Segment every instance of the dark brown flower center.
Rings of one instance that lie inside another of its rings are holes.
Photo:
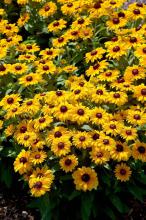
[[[138,149],[139,153],[144,154],[146,151],[146,150],[143,146],[139,146]]]
[[[143,7],[143,3],[139,2],[136,4],[136,6],[141,7]]]
[[[28,106],[33,104],[33,102],[31,101],[29,101],[26,103]]]
[[[135,37],[130,37],[130,42],[132,43],[136,43],[137,42],[137,38]]]
[[[32,79],[32,76],[27,76],[26,79],[28,81],[32,81],[33,77]]]
[[[35,159],[40,159],[41,157],[41,155],[40,154],[36,154],[35,157]]]
[[[124,18],[125,17],[125,13],[123,12],[119,12],[118,15],[118,17],[123,17]]]
[[[102,119],[102,113],[98,113],[97,112],[96,117],[100,119],[101,117]]]
[[[71,3],[69,3],[68,2],[67,7],[72,7],[74,5]]]
[[[112,72],[107,72],[105,75],[108,77],[110,77],[112,74]]]
[[[124,149],[122,145],[121,144],[117,144],[116,147],[116,151],[119,152],[123,152]]]
[[[94,8],[97,9],[101,8],[101,4],[102,3],[98,2],[94,4]]]
[[[101,95],[103,95],[103,91],[100,89],[99,88],[96,92],[96,94]]]
[[[115,124],[111,124],[110,127],[112,129],[116,129],[116,125]]]
[[[65,38],[61,37],[59,39],[58,37],[58,42],[61,43],[65,40],[63,39]]]
[[[12,111],[14,114],[18,109],[17,108],[13,108]]]
[[[114,24],[119,24],[120,22],[119,18],[113,18],[113,20],[112,20]]]
[[[21,133],[25,133],[27,131],[27,127],[26,126],[22,126],[20,129],[20,130]]]
[[[26,48],[28,49],[32,49],[32,46],[31,45],[27,45]]]
[[[0,71],[5,71],[7,69],[2,65],[0,65]]]
[[[25,135],[24,138],[24,140],[28,140],[30,136],[29,135]]]
[[[54,53],[51,51],[47,51],[47,55],[52,55]]]
[[[43,185],[41,181],[39,181],[34,184],[34,188],[39,189],[41,189],[42,185]]]
[[[92,136],[93,140],[95,140],[99,139],[99,134],[95,133],[97,134],[95,134]]]
[[[119,93],[115,93],[114,96],[114,98],[120,98],[120,94]]]
[[[120,51],[120,47],[119,46],[115,46],[113,49],[113,52],[116,52]]]
[[[46,12],[50,10],[50,7],[49,6],[45,6],[45,10]]]
[[[49,70],[49,66],[45,65],[43,67],[44,72],[45,71]]]
[[[114,42],[118,41],[118,37],[116,36],[114,36],[111,40]]]
[[[81,178],[83,182],[87,182],[91,179],[90,178],[89,174],[86,174],[86,173],[82,175]]]
[[[96,49],[95,51],[93,51],[90,53],[92,57],[93,56],[97,54],[97,53]]]
[[[96,158],[100,158],[103,157],[103,153],[101,152],[97,152],[96,156],[98,157]]]
[[[132,134],[131,130],[126,130],[126,134],[128,135],[132,135]]]
[[[64,148],[65,146],[63,142],[59,142],[58,145],[58,147],[60,150]]]
[[[141,94],[144,96],[146,96],[146,88],[145,88],[141,90]]]
[[[7,101],[8,104],[12,104],[14,101],[14,99],[12,98],[8,98]]]
[[[140,14],[140,10],[138,9],[134,9],[133,12],[135,15],[139,15]]]
[[[85,141],[86,137],[85,139],[85,136],[80,136],[79,140],[82,142]]]
[[[121,175],[125,175],[126,174],[126,170],[125,169],[121,169],[120,172]]]
[[[65,165],[70,166],[72,162],[71,159],[69,159],[69,158],[65,160]]]
[[[82,18],[81,17],[78,21],[78,24],[83,24],[85,20]]]
[[[53,23],[54,28],[55,27],[59,26],[59,22],[57,21]]]
[[[76,90],[75,89],[74,94],[78,94],[82,91],[80,90]]]
[[[68,110],[66,106],[61,106],[60,109],[61,112],[64,113],[68,111],[66,110]]]
[[[104,145],[108,145],[109,144],[109,140],[108,139],[104,139],[103,141]]]
[[[141,119],[140,115],[136,114],[134,115],[134,119],[139,120]]]
[[[25,164],[27,162],[27,158],[25,157],[21,157],[19,161],[21,161],[19,162]]]
[[[47,120],[44,118],[40,118],[39,121],[41,123],[43,123]]]
[[[132,72],[133,75],[138,75],[139,71],[138,69],[133,69]]]
[[[58,96],[62,96],[62,92],[60,91],[56,91],[56,95]]]
[[[19,71],[20,70],[23,68],[20,66],[15,66],[15,69]]]
[[[54,137],[57,138],[61,137],[62,135],[63,134],[59,131],[57,131],[54,133]]]
[[[100,66],[98,63],[94,65],[93,68],[95,70],[97,70]]]
[[[78,109],[77,114],[81,116],[82,115],[84,115],[84,110],[82,109]]]

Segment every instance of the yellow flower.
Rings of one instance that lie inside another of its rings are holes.
[[[39,54],[42,56],[44,57],[42,58],[49,60],[47,59],[52,60],[56,57],[60,55],[59,54],[62,52],[61,49],[49,48],[44,49],[46,50],[41,50]]]
[[[146,86],[143,84],[136,86],[133,87],[134,93],[134,98],[135,96],[137,100],[143,103],[145,103],[146,101]]]
[[[64,35],[63,35],[58,38],[52,40],[53,47],[58,47],[59,48],[63,47],[67,44],[68,40],[68,38]]]
[[[51,172],[49,177],[34,178],[30,178],[29,182],[29,186],[31,190],[32,195],[36,197],[39,197],[45,194],[46,192],[51,190],[51,186],[54,179],[54,176]]]
[[[109,102],[115,104],[119,106],[123,105],[128,101],[128,97],[126,93],[118,91],[116,92],[110,92],[108,98]]]
[[[30,176],[30,179],[39,178],[43,177],[48,178],[53,177],[52,170],[51,170],[46,166],[45,166],[41,168],[37,167],[35,168],[37,169],[33,170]]]
[[[137,137],[137,132],[136,128],[132,128],[131,126],[127,127],[129,126],[124,126],[120,133],[120,136],[126,140],[126,142],[133,140],[134,141]]]
[[[15,172],[20,172],[18,173],[23,174],[31,169],[30,156],[30,151],[28,151],[22,150],[18,155],[14,162],[14,168]]]
[[[21,84],[25,87],[32,85],[36,85],[36,84],[45,82],[42,78],[42,76],[37,73],[30,73],[26,75],[19,78],[19,84]]]
[[[90,68],[86,70],[86,75],[89,76],[93,76],[98,74],[102,72],[104,72],[104,71],[107,67],[108,66],[108,62],[104,60],[101,61],[96,63],[92,66],[88,67]]]
[[[90,111],[90,121],[94,124],[99,125],[103,125],[108,119],[108,115],[105,110],[100,107],[96,108],[95,108]]]
[[[39,15],[43,17],[48,17],[54,15],[57,10],[57,8],[56,4],[51,1],[50,1],[44,5],[39,11]]]
[[[79,168],[75,171],[73,172],[72,176],[74,180],[74,184],[75,184],[77,190],[90,191],[93,189],[97,189],[97,188],[99,184],[97,175],[94,169],[91,169],[93,168],[82,166],[84,167]]]
[[[59,137],[61,138],[55,138],[52,142],[51,147],[51,151],[58,157],[63,156],[69,153],[71,149],[71,142],[68,140],[64,140],[64,137]]]
[[[79,132],[75,132],[73,135],[73,144],[79,149],[86,149],[91,147],[91,143],[92,141],[90,135],[89,136],[88,132],[83,132],[77,131]]]
[[[26,64],[22,63],[16,63],[12,65],[11,68],[11,72],[15,75],[23,74],[27,72],[28,68],[28,66]]]
[[[28,21],[30,18],[30,14],[29,13],[25,13],[21,15],[17,22],[18,26],[21,27],[25,25]]]
[[[6,110],[10,108],[12,108],[10,109],[17,107],[15,106],[19,106],[19,103],[21,100],[20,96],[17,94],[13,94],[9,95],[6,95],[0,102],[0,106],[4,107],[2,108]]]
[[[48,61],[44,64],[39,64],[37,67],[37,71],[36,69],[37,74],[54,74],[56,70],[56,66],[54,65],[52,61]]]
[[[89,109],[86,107],[80,104],[78,105],[77,105],[73,107],[72,108],[70,112],[70,113],[72,116],[72,118],[70,120],[74,122],[75,122],[80,125],[86,123],[88,123],[89,119]]]
[[[110,150],[110,155],[113,160],[117,160],[118,162],[123,161],[127,161],[131,155],[131,151],[130,147],[125,144],[126,143],[116,142],[116,146]]]
[[[104,124],[103,122],[102,128],[103,126],[103,130],[106,134],[110,135],[109,134],[113,136],[116,136],[121,133],[122,129],[123,129],[123,125],[120,121],[110,120],[111,121],[107,120],[106,120]]]
[[[61,167],[61,169],[67,173],[68,172],[70,172],[74,170],[74,169],[78,164],[78,160],[76,156],[74,155],[69,155],[65,157],[64,157],[61,159],[60,159],[59,163]]]
[[[146,78],[145,77],[145,69],[142,67],[135,65],[131,66],[133,67],[129,66],[127,67],[125,71],[124,76],[125,81],[132,82],[135,80],[142,79]]]
[[[115,175],[116,178],[122,182],[125,182],[129,180],[131,176],[132,171],[131,171],[130,167],[125,164],[126,163],[120,163],[122,164],[117,164],[114,171]]]
[[[47,157],[47,156],[46,152],[42,151],[33,151],[35,152],[31,152],[30,156],[30,160],[34,165],[39,164],[44,162],[44,161]]]
[[[49,116],[45,115],[45,116],[40,117],[34,120],[34,128],[37,130],[42,130],[49,126],[50,126],[50,125],[53,120],[51,116]]]
[[[106,150],[102,147],[95,147],[95,148],[93,147],[91,152],[90,153],[90,157],[93,162],[98,165],[102,165],[107,163],[110,159],[110,156],[109,151]]]
[[[70,113],[72,106],[73,105],[71,105],[66,102],[63,103],[63,101],[61,105],[60,103],[60,105],[55,107],[54,109],[53,116],[55,117],[61,121],[65,121],[70,120],[71,115]]]
[[[47,139],[48,143],[52,143],[52,142],[56,137],[57,139],[63,137],[65,141],[66,140],[69,140],[71,137],[71,132],[66,128],[62,126],[56,126],[53,130],[49,131],[47,135]]]
[[[86,53],[85,57],[86,56],[86,58],[85,58],[87,63],[89,62],[93,62],[98,59],[101,59],[103,55],[105,52],[105,51],[102,47],[98,47],[100,48],[97,48],[90,52]]]
[[[67,22],[65,20],[61,19],[57,20],[56,20],[49,24],[48,27],[48,31],[50,32],[54,32],[55,33],[59,31],[60,31],[66,27]]]
[[[146,162],[146,143],[143,143],[139,141],[136,141],[132,146],[132,155],[135,160],[141,160],[142,162]]]
[[[140,109],[136,110],[131,110],[131,109],[127,111],[127,115],[126,120],[131,124],[136,126],[137,125],[141,125],[145,124],[146,118],[146,113],[143,113],[145,112],[138,110]]]
[[[126,44],[122,42],[117,42],[119,43],[115,42],[110,43],[112,44],[106,45],[107,49],[107,58],[111,59],[115,59],[119,60],[121,56],[126,55],[128,48]]]

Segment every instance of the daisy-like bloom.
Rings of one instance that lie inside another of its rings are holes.
[[[127,67],[125,71],[124,76],[125,81],[132,82],[135,80],[142,79],[146,78],[145,77],[145,71],[144,67],[139,66],[135,65],[131,66],[133,67],[129,66]]]
[[[99,1],[94,2],[92,1],[88,10],[89,10],[90,14],[90,18],[96,19],[94,18],[100,18],[102,16],[107,14],[107,12],[105,8],[104,6],[103,8],[103,3],[105,2]]]
[[[31,190],[31,194],[36,197],[39,197],[43,195],[47,192],[51,190],[51,186],[53,182],[54,178],[54,175],[52,174],[51,173],[49,177],[34,178],[30,178],[29,182],[29,186]]]
[[[71,1],[67,2],[67,3],[62,5],[61,8],[62,13],[65,15],[73,16],[73,15],[75,12],[78,5],[78,2],[76,1]]]
[[[107,49],[107,58],[111,59],[115,59],[119,60],[123,55],[126,55],[128,48],[126,44],[122,42],[117,42],[119,43],[115,42],[110,43],[112,44],[106,45]]]
[[[131,170],[129,166],[127,165],[125,164],[127,163],[120,163],[122,164],[117,164],[114,171],[115,175],[115,176],[117,179],[118,180],[122,181],[120,182],[125,182],[129,180],[131,176],[132,171]]]
[[[105,71],[103,70],[106,70],[108,65],[108,62],[104,60],[101,61],[96,63],[92,66],[88,67],[90,68],[86,70],[86,75],[89,76],[93,76],[98,74]]]
[[[12,136],[14,134],[15,130],[15,128],[13,124],[11,124],[8,126],[7,127],[4,131],[4,132],[6,136],[7,137]]]
[[[12,118],[13,118],[21,114],[20,108],[19,105],[17,105],[12,107],[8,109],[7,110],[7,111],[4,117],[6,120]]]
[[[49,126],[50,126],[50,125],[53,120],[51,116],[49,116],[45,115],[45,116],[40,117],[34,120],[34,128],[37,130],[42,130]]]
[[[73,107],[72,108],[70,112],[72,116],[71,121],[75,122],[80,125],[86,123],[88,123],[89,119],[89,116],[90,112],[88,108],[80,104],[78,105],[77,105]]]
[[[110,29],[115,30],[125,26],[127,22],[127,15],[126,11],[123,11],[122,13],[122,11],[118,13],[113,14],[110,19],[106,22],[107,27]]]
[[[79,31],[81,28],[85,28],[90,25],[91,21],[89,17],[79,17],[72,23],[71,27],[72,29],[77,28]]]
[[[12,65],[11,68],[10,72],[14,74],[15,75],[20,75],[26,73],[28,69],[28,66],[24,63],[16,63]]]
[[[72,176],[74,180],[74,184],[75,184],[77,190],[83,190],[85,192],[89,190],[90,192],[93,189],[97,189],[97,188],[99,184],[97,175],[94,169],[91,169],[93,168],[82,166],[84,167],[79,168],[75,171],[73,172]]]
[[[104,150],[106,149],[104,147],[100,147],[96,146],[97,147],[93,147],[91,152],[90,153],[90,157],[93,162],[97,165],[102,165],[107,163],[110,159],[110,155],[108,150]]]
[[[20,17],[17,22],[17,24],[19,27],[23,27],[28,21],[30,18],[30,14],[28,13],[23,13]]]
[[[19,78],[19,84],[21,84],[25,87],[32,85],[35,85],[39,83],[43,83],[45,81],[41,78],[43,77],[37,73],[30,73],[26,75]]]
[[[93,28],[89,27],[84,27],[80,29],[79,30],[79,37],[84,40],[91,39],[93,35]]]
[[[43,140],[41,136],[40,138],[39,134],[35,140],[34,138],[31,144],[31,148],[35,151],[37,151],[39,149],[43,149],[44,145],[45,147],[46,141],[45,143],[44,138]]]
[[[123,5],[123,3],[126,1],[122,0],[115,0],[117,1],[113,0],[106,0],[106,1],[102,3],[104,7],[108,9],[108,10],[111,9],[109,10],[119,8]]]
[[[11,23],[7,24],[5,27],[4,25],[3,34],[6,34],[7,36],[11,36],[15,34],[16,33],[18,33],[19,29],[15,24],[9,24]]]
[[[116,136],[121,133],[121,132],[123,128],[123,123],[122,123],[118,121],[112,120],[108,121],[110,120],[106,120],[104,124],[103,122],[102,128],[103,126],[103,130],[106,134],[110,135],[109,134],[113,136]]]
[[[132,126],[127,127],[129,126],[124,126],[120,133],[120,136],[126,140],[126,142],[134,140],[133,141],[137,138],[137,129],[135,128],[130,127]]]
[[[43,58],[48,60],[52,60],[59,55],[62,51],[60,49],[50,48],[46,48],[45,50],[41,50],[39,54],[42,56],[43,56]]]
[[[8,74],[9,71],[10,73],[11,65],[9,64],[1,64],[0,67],[0,76],[3,76]]]
[[[98,104],[103,102],[107,102],[107,99],[108,93],[104,85],[100,85],[100,83],[97,88],[91,89],[89,92],[90,95],[91,93],[91,100],[96,103]]]
[[[130,21],[130,19],[134,20],[141,19],[139,18],[143,19],[145,16],[145,12],[146,8],[144,4],[140,3],[132,3],[134,4],[130,4],[128,8],[128,12],[127,15],[129,19]]]
[[[47,2],[39,11],[39,15],[43,17],[47,17],[51,16],[55,14],[57,10],[57,7],[55,3],[51,1]]]
[[[37,99],[33,98],[35,99],[28,99],[22,102],[24,103],[22,104],[20,109],[21,113],[25,113],[23,112],[30,114],[35,114],[39,111],[41,107],[40,103]]]
[[[69,66],[65,66],[63,69],[63,71],[67,72],[68,73],[72,73],[78,70],[78,68],[72,65],[67,65]]]
[[[70,112],[72,107],[72,105],[67,103],[68,102],[65,102],[61,104],[60,105],[55,107],[54,109],[53,116],[60,120],[61,121],[65,121],[70,120],[71,116]]]
[[[61,159],[60,159],[59,163],[61,167],[61,169],[67,173],[68,172],[72,172],[78,164],[78,158],[74,155],[68,155],[66,156]]]
[[[50,178],[52,175],[53,177],[52,170],[51,170],[46,166],[41,167],[43,168],[36,167],[36,169],[32,171],[31,176],[30,174],[30,179],[39,178],[45,177],[46,178]]]
[[[116,92],[110,92],[108,98],[109,102],[115,104],[119,106],[123,105],[128,101],[128,97],[127,94],[126,94],[123,92],[118,91]]]
[[[17,136],[16,138],[17,142],[25,147],[31,148],[31,145],[35,138],[36,140],[37,136],[35,132],[29,132],[31,131],[27,132],[26,132],[20,136]]]
[[[100,48],[97,48],[90,52],[86,53],[85,57],[87,64],[89,62],[93,62],[97,60],[97,59],[101,59],[103,55],[105,52],[105,51],[102,47],[98,47]]]
[[[70,152],[71,148],[71,142],[68,140],[64,140],[64,137],[59,137],[61,138],[55,138],[52,142],[51,147],[51,151],[58,157],[64,156]]]
[[[52,40],[53,47],[62,48],[63,47],[67,44],[68,40],[68,38],[64,35],[60,36],[59,38],[53,39],[53,42]]]
[[[101,131],[94,130],[87,133],[90,135],[91,139],[91,147],[93,147],[93,148],[97,146],[97,142],[100,138],[104,136],[105,138],[105,134]]]
[[[48,61],[44,64],[42,64],[42,63],[37,66],[37,68],[36,72],[39,74],[54,74],[56,70],[56,67],[52,61]]]
[[[104,135],[100,137],[101,138],[97,140],[97,145],[104,148],[104,149],[109,151],[113,149],[116,145],[116,143],[114,139],[108,136]]]
[[[92,140],[89,134],[87,133],[89,132],[81,132],[80,131],[76,132],[73,136],[73,144],[79,149],[86,149],[91,147],[91,144]]]
[[[145,113],[142,111],[138,109],[139,110],[135,110],[131,109],[127,111],[127,115],[126,120],[131,124],[136,126],[137,125],[141,125],[145,124],[146,118],[146,113]]]
[[[28,54],[30,53],[27,54],[19,55],[18,60],[28,62],[26,63],[30,63],[35,60],[36,60],[36,56],[33,54]]]
[[[139,84],[141,85],[135,86],[133,87],[134,93],[134,98],[135,96],[137,100],[143,103],[145,103],[146,101],[146,86],[143,84]]]
[[[139,44],[134,52],[134,54],[137,58],[141,58],[146,59],[146,44],[140,44],[140,46]]]
[[[23,5],[27,4],[29,0],[17,0],[17,3]]]
[[[125,144],[126,143],[116,142],[116,146],[110,150],[110,155],[112,159],[118,161],[118,162],[123,161],[127,161],[131,155],[131,151],[130,147]]]
[[[44,161],[47,157],[47,156],[46,152],[42,151],[33,151],[35,152],[32,151],[30,155],[30,160],[34,165],[43,163]]]
[[[64,35],[66,36],[68,40],[75,41],[79,38],[79,32],[78,28],[73,28],[75,29],[68,29],[65,33]]]
[[[52,142],[56,137],[57,139],[63,137],[65,141],[67,139],[68,141],[71,137],[71,133],[68,129],[63,127],[64,126],[56,126],[53,130],[49,131],[47,137],[47,141],[48,143],[52,143]]]
[[[31,169],[30,156],[30,151],[28,151],[22,150],[18,155],[14,162],[14,168],[15,172],[20,172],[18,173],[23,174]]]
[[[55,33],[59,31],[60,31],[66,27],[67,22],[65,20],[61,19],[60,20],[56,20],[49,24],[48,27],[48,31],[50,32],[54,32]]]
[[[101,81],[113,82],[118,78],[119,74],[119,70],[114,69],[116,70],[110,70],[110,69],[106,71],[101,73],[97,76],[97,80],[98,78],[100,82]]]
[[[16,108],[14,107],[19,106],[19,101],[20,103],[21,99],[19,95],[20,94],[9,94],[11,95],[6,95],[0,102],[0,106],[4,107],[2,108],[6,110],[10,108]]]
[[[140,142],[141,141],[136,141],[132,146],[132,155],[135,160],[141,160],[142,162],[146,162],[146,143]]]
[[[102,125],[107,122],[108,118],[108,114],[107,113],[103,108],[99,107],[97,108],[95,108],[90,111],[90,121],[94,124],[98,125]]]
[[[24,51],[27,53],[32,53],[36,52],[40,50],[39,46],[35,43],[31,43],[33,44],[22,44],[23,48],[24,46]]]
[[[126,43],[130,46],[128,47],[133,47],[134,49],[140,44],[144,43],[144,38],[140,35],[138,35],[140,34],[135,32],[131,34],[128,34],[130,35],[126,37],[125,36],[124,41],[126,41]]]

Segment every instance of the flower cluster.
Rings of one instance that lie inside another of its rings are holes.
[[[146,115],[145,111],[146,91],[145,81],[146,49],[146,26],[144,22],[146,18],[146,5],[139,3],[132,3],[127,9],[123,9],[124,0],[81,0],[54,0],[50,1],[44,0],[17,0],[18,4],[22,9],[19,19],[14,23],[10,23],[7,16],[7,10],[0,8],[0,81],[2,92],[0,103],[0,128],[5,138],[10,140],[19,151],[14,162],[14,169],[22,175],[24,180],[28,182],[32,195],[38,197],[54,188],[57,180],[62,184],[61,176],[70,175],[77,190],[89,191],[100,187],[100,176],[97,172],[101,169],[107,170],[119,181],[123,182],[131,180],[135,162],[146,163],[146,144],[142,137],[145,130]],[[44,47],[32,37],[26,39],[23,35],[23,28],[38,35],[46,34],[48,40]],[[11,4],[11,0],[4,3]]]

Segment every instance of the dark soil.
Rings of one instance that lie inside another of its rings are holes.
[[[41,219],[38,212],[34,210],[29,209],[28,206],[30,199],[29,195],[28,195],[22,190],[21,189],[18,193],[18,189],[13,191],[9,190],[4,187],[0,185],[0,220],[39,220]]]

